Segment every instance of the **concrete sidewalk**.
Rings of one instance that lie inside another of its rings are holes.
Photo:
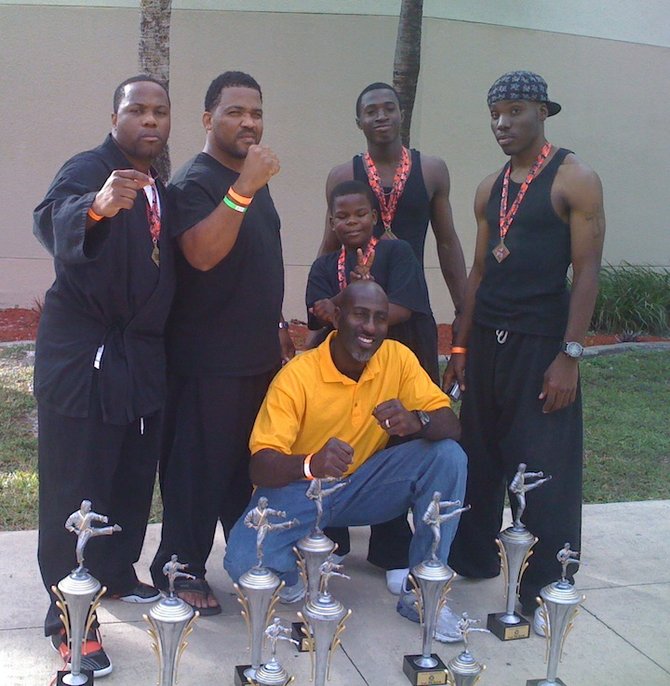
[[[568,686],[643,684],[647,686],[670,685],[670,501],[643,502],[585,506],[583,548],[586,563],[577,576],[577,586],[587,597],[567,641],[559,675]],[[330,589],[353,613],[343,637],[343,647],[333,656],[331,686],[404,686],[409,683],[402,672],[402,654],[421,652],[420,628],[395,613],[395,598],[386,591],[383,573],[365,562],[367,529],[354,531],[352,552],[345,562],[351,581],[333,578]],[[41,629],[47,599],[36,567],[36,531],[0,533],[0,685],[47,686],[60,665]],[[219,535],[210,562],[209,580],[223,605],[223,615],[199,619],[179,668],[179,686],[233,684],[233,667],[248,659],[246,628],[230,582],[220,566],[225,544]],[[105,647],[114,665],[114,672],[98,682],[107,686],[149,686],[157,683],[157,665],[142,616],[150,607],[107,600],[99,612]],[[492,635],[477,633],[471,636],[471,650],[486,667],[480,686],[524,686],[527,679],[545,677],[544,640],[533,635],[527,640],[502,643]],[[502,577],[484,581],[457,580],[452,587],[450,604],[454,610],[485,620],[487,613],[504,609]],[[282,641],[278,647],[279,658],[301,686],[309,683],[309,655],[295,652]],[[147,567],[158,541],[159,525],[150,526],[138,572],[147,580]],[[460,651],[459,645],[435,643],[434,649],[446,662]],[[279,614],[288,623],[300,607],[279,606]]]

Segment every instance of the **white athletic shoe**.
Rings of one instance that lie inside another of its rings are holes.
[[[541,607],[537,607],[534,612],[533,619],[533,629],[535,633],[539,636],[546,637],[546,621]]]
[[[295,584],[288,586],[284,586],[279,593],[279,599],[282,604],[291,604],[300,601],[305,597],[306,591],[301,577],[300,576]]]
[[[392,595],[400,595],[405,581],[409,573],[409,568],[404,568],[400,569],[386,570],[386,580],[387,588]]]

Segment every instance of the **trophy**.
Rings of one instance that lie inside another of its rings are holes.
[[[295,519],[284,522],[270,522],[269,516],[285,518],[287,513],[268,507],[267,497],[260,497],[257,506],[248,512],[244,519],[244,525],[257,531],[256,542],[257,564],[241,576],[238,583],[233,585],[242,606],[242,615],[246,621],[250,640],[251,664],[235,666],[235,686],[243,686],[256,677],[257,670],[261,667],[262,646],[265,629],[273,614],[274,608],[278,601],[278,592],[284,584],[272,571],[263,566],[263,543],[268,533],[273,531],[291,528],[299,522]]]
[[[306,589],[307,598],[316,598],[319,592],[320,576],[319,570],[321,566],[335,549],[337,545],[324,534],[320,526],[323,510],[323,498],[332,494],[344,487],[349,482],[336,480],[332,478],[314,478],[310,483],[305,495],[314,502],[317,514],[314,526],[310,534],[301,538],[293,549],[298,559],[297,563]],[[309,650],[305,634],[303,629],[304,625],[300,622],[293,622],[292,627],[292,638],[298,642],[298,650],[303,653]],[[324,488],[324,482],[336,481],[332,486]]]
[[[416,595],[416,605],[422,630],[422,653],[418,655],[404,655],[403,671],[413,685],[428,684],[447,684],[447,670],[442,660],[432,650],[432,642],[438,614],[445,604],[452,580],[455,576],[454,572],[438,558],[437,551],[441,538],[441,526],[448,520],[470,509],[470,506],[460,507],[461,501],[440,501],[441,493],[436,490],[428,507],[422,518],[423,523],[431,528],[433,537],[429,558],[412,568],[411,573],[408,577]],[[443,508],[458,507],[447,514],[442,514]]]
[[[279,640],[285,640],[291,642],[297,646],[299,642],[291,637],[291,629],[283,626],[279,617],[275,617],[272,623],[266,628],[264,633],[271,645],[271,660],[267,663],[262,665],[256,672],[255,678],[251,681],[256,686],[287,686],[294,681],[294,677],[289,675],[288,673],[276,658],[276,645]]]
[[[553,686],[557,685],[566,686],[564,682],[557,677],[558,665],[560,661],[565,639],[572,628],[579,606],[584,601],[585,596],[578,593],[573,586],[567,579],[567,567],[571,564],[580,564],[579,552],[570,550],[570,544],[566,543],[558,552],[556,556],[562,567],[562,575],[560,580],[547,585],[540,590],[540,596],[537,600],[545,625],[547,673],[546,679],[535,679],[527,681],[527,686]]]
[[[468,641],[468,635],[472,632],[479,632],[490,633],[489,629],[483,629],[474,626],[480,622],[469,618],[467,613],[464,612],[458,624],[458,628],[464,643],[464,650],[456,657],[450,660],[447,665],[448,675],[447,683],[451,686],[474,686],[478,683],[481,673],[485,670],[485,666],[477,662],[469,650]]]
[[[157,656],[159,664],[159,677],[158,686],[174,686],[177,680],[177,670],[179,661],[188,644],[186,640],[193,630],[194,623],[199,616],[199,612],[193,610],[191,606],[181,599],[175,596],[174,587],[175,578],[180,577],[195,579],[193,575],[184,572],[188,565],[179,562],[177,556],[173,554],[162,570],[169,583],[169,593],[152,607],[148,615],[144,614],[143,618],[151,627],[147,631],[153,640],[152,647]]]
[[[305,625],[304,630],[309,649],[312,669],[311,674],[311,679],[316,686],[324,686],[326,680],[329,676],[331,656],[340,643],[340,637],[345,628],[346,621],[352,614],[351,610],[345,609],[341,603],[332,597],[328,589],[329,581],[332,576],[338,576],[347,579],[351,578],[342,572],[343,566],[329,558],[320,565],[320,581],[319,592],[314,596],[308,597],[302,611],[297,613]]]
[[[122,530],[119,525],[100,527],[94,527],[93,522],[108,523],[108,518],[92,511],[90,500],[82,500],[80,509],[70,514],[65,523],[65,529],[77,534],[76,557],[78,565],[69,575],[58,582],[57,586],[52,586],[51,590],[58,599],[56,605],[61,611],[60,618],[64,625],[71,658],[70,672],[59,671],[57,677],[57,686],[89,686],[93,684],[93,675],[91,671],[81,669],[82,646],[91,627],[96,618],[96,611],[100,604],[100,599],[107,589],[84,568],[84,554],[85,546],[91,538],[104,535],[109,535]]]
[[[509,490],[516,496],[518,504],[513,525],[501,532],[496,540],[498,546],[505,583],[506,593],[506,611],[502,613],[493,613],[488,615],[487,628],[502,641],[528,638],[530,634],[530,622],[514,611],[521,579],[528,565],[528,560],[532,554],[531,549],[538,539],[527,530],[521,519],[526,506],[526,493],[536,488],[552,478],[550,476],[544,477],[543,472],[526,472],[526,464],[520,462],[518,469],[509,486]],[[528,484],[526,479],[535,479]]]

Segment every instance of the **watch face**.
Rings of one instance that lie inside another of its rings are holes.
[[[430,417],[425,411],[419,410],[416,413],[416,414],[423,428],[424,427],[430,423]]]
[[[576,342],[567,342],[565,345],[565,351],[568,356],[575,358],[581,357],[583,353],[583,346]]]

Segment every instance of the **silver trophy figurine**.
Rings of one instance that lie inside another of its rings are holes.
[[[451,686],[475,686],[478,682],[485,667],[475,659],[469,649],[468,637],[471,632],[479,632],[490,633],[489,630],[474,626],[480,621],[469,618],[468,614],[464,611],[458,624],[458,628],[464,643],[464,649],[458,656],[450,660],[447,665],[448,673],[448,684]]]
[[[314,527],[310,533],[299,540],[293,550],[297,557],[297,562],[306,591],[307,598],[316,598],[319,592],[320,576],[319,568],[335,550],[336,544],[325,535],[320,526],[323,513],[323,499],[344,487],[349,482],[328,478],[315,478],[310,482],[305,494],[307,498],[314,502],[316,509],[316,518]],[[294,622],[292,626],[292,637],[299,642],[298,649],[302,652],[309,650],[302,623]]]
[[[322,564],[320,568],[320,580],[319,593],[307,599],[302,611],[297,613],[305,625],[304,630],[309,649],[312,667],[312,679],[316,686],[324,686],[326,680],[329,676],[331,658],[333,653],[340,644],[340,637],[345,628],[346,621],[351,615],[353,611],[345,609],[342,603],[333,598],[329,590],[329,582],[331,577],[336,576],[347,579],[351,578],[342,572],[343,566],[328,558]]]
[[[424,683],[447,684],[447,671],[443,662],[432,650],[432,641],[439,612],[446,602],[446,598],[455,575],[453,571],[438,558],[437,551],[441,538],[441,527],[448,520],[470,509],[470,506],[460,507],[462,501],[441,501],[441,492],[435,491],[428,507],[422,518],[423,523],[431,528],[433,539],[428,559],[413,567],[408,578],[414,589],[419,617],[422,628],[422,653],[418,655],[404,655],[403,670],[411,683],[415,685]],[[443,514],[444,508],[458,508]]]
[[[498,546],[505,583],[506,599],[506,609],[504,613],[493,613],[488,615],[487,628],[501,640],[513,640],[527,638],[530,634],[530,623],[515,611],[516,602],[522,576],[528,565],[528,561],[532,553],[531,549],[539,539],[530,533],[521,520],[526,506],[526,493],[537,488],[551,479],[551,476],[544,477],[544,472],[527,472],[525,463],[519,463],[517,471],[509,485],[510,492],[514,494],[517,500],[516,514],[513,525],[501,532],[496,540]]]
[[[271,522],[269,517],[285,518],[287,513],[269,507],[267,497],[260,497],[257,506],[248,512],[244,519],[244,525],[257,531],[256,544],[257,564],[241,576],[238,583],[234,585],[249,632],[251,661],[251,665],[239,665],[235,667],[235,686],[243,686],[253,679],[262,663],[262,648],[264,632],[273,615],[275,606],[278,601],[278,592],[284,584],[272,571],[263,566],[263,543],[268,533],[273,531],[291,528],[299,522],[295,519],[283,522]]]
[[[269,642],[271,647],[271,658],[269,662],[262,665],[257,671],[252,683],[256,686],[287,686],[294,681],[294,677],[289,675],[285,668],[281,665],[276,656],[276,648],[278,640],[283,640],[298,645],[298,641],[291,637],[291,629],[282,625],[280,618],[275,617],[273,621],[265,630],[265,636]]]
[[[84,553],[86,545],[91,538],[106,535],[111,535],[122,530],[119,525],[99,527],[92,526],[94,522],[108,523],[108,517],[91,511],[92,506],[90,500],[83,500],[79,509],[71,514],[65,522],[65,529],[77,535],[76,558],[78,565],[68,576],[58,582],[57,586],[52,586],[51,590],[58,599],[56,605],[61,611],[60,618],[64,625],[71,656],[70,672],[58,672],[57,685],[81,686],[93,684],[92,672],[81,669],[81,659],[83,643],[96,617],[96,611],[100,604],[100,599],[107,589],[84,568]]]
[[[565,639],[571,630],[578,611],[578,606],[585,600],[585,596],[577,592],[574,587],[567,579],[567,567],[571,564],[581,564],[580,553],[570,549],[570,544],[566,543],[557,553],[557,558],[562,567],[562,575],[560,580],[547,585],[540,590],[540,595],[537,599],[545,626],[547,673],[546,679],[527,680],[527,686],[567,686],[557,675],[558,667],[561,657]]]
[[[143,618],[151,627],[147,631],[153,640],[152,647],[157,656],[159,664],[159,675],[158,686],[174,686],[177,680],[177,668],[181,657],[188,644],[186,640],[193,630],[194,624],[199,615],[191,606],[174,594],[174,578],[181,577],[194,580],[194,576],[184,571],[189,566],[179,562],[177,556],[173,554],[170,560],[163,566],[163,574],[168,578],[169,588],[168,596],[163,598],[152,607],[148,615],[144,613]]]

